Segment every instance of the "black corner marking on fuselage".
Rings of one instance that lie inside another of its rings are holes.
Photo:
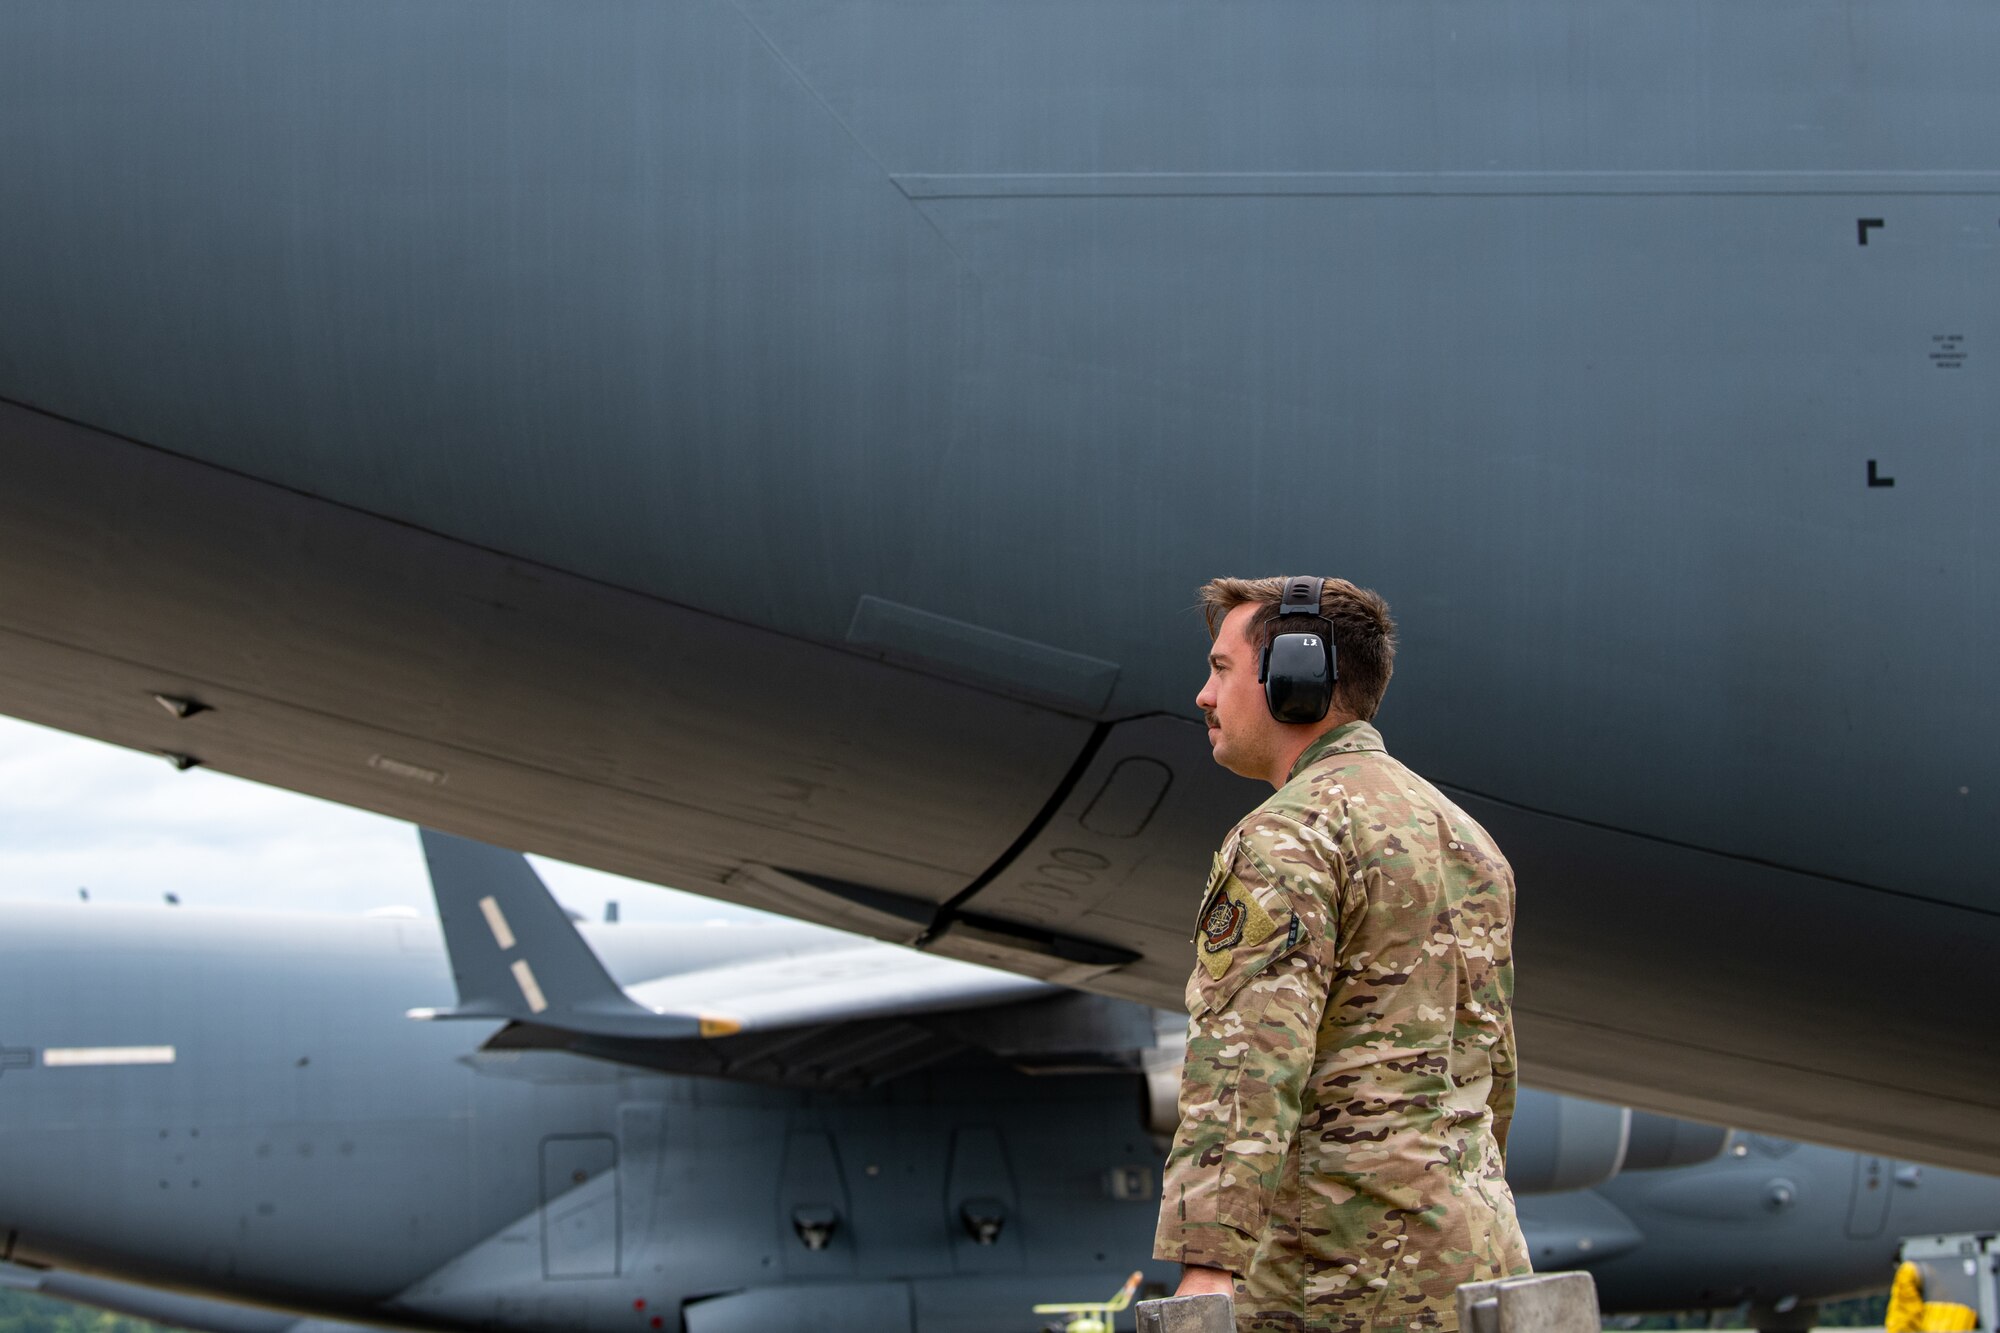
[[[35,1051],[31,1048],[16,1048],[0,1047],[0,1075],[11,1069],[27,1069],[35,1066]]]
[[[1867,463],[1867,484],[1869,488],[1886,487],[1893,487],[1895,483],[1895,478],[1879,475],[1877,460],[1869,459]]]
[[[1866,247],[1869,243],[1869,235],[1872,230],[1883,228],[1886,224],[1883,218],[1859,218],[1857,222],[1857,237],[1859,245]]]

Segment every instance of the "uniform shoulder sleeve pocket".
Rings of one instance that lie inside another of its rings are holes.
[[[1186,998],[1189,1012],[1196,1017],[1228,1007],[1246,983],[1292,952],[1303,941],[1304,925],[1283,893],[1268,883],[1249,861],[1240,856],[1232,861],[1217,860],[1203,899],[1195,935],[1197,966],[1191,977]]]

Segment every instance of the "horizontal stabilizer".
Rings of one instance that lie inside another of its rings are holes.
[[[482,1052],[496,1056],[554,1050],[651,1070],[817,1090],[867,1088],[951,1058],[978,1051],[1016,1069],[1040,1074],[1142,1072],[1158,1041],[1153,1011],[1127,1001],[1075,992],[1062,992],[1009,1003],[947,1011],[846,1019],[728,1035],[673,1040],[603,1037],[521,1022],[510,1024],[487,1041]]]
[[[872,941],[815,953],[759,959],[656,980],[633,987],[630,995],[648,1010],[690,1018],[706,1036],[856,1020],[929,1013],[1005,1003],[1058,992],[1061,988],[1019,976]]]
[[[636,1067],[815,1088],[868,1086],[971,1048],[1025,1067],[1056,1070],[1135,1067],[1132,1051],[1152,1043],[1151,1015],[1137,1005],[1073,993],[1051,983],[870,940],[799,952],[795,948],[619,987],[521,854],[424,829],[421,834],[460,1001],[452,1011],[416,1011],[413,1017],[505,1020],[483,1049],[490,1054],[553,1049]]]
[[[421,1018],[522,1020],[566,1030],[612,1036],[678,1037],[698,1034],[694,1022],[652,1013],[629,998],[608,973],[524,857],[518,853],[423,828],[420,833],[459,998],[455,1010],[417,1012]]]

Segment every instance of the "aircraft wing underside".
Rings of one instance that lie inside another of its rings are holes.
[[[1166,714],[1094,722],[1053,700],[1064,675],[1024,657],[1003,680],[924,653],[787,637],[560,572],[15,407],[0,407],[0,437],[11,485],[0,492],[0,706],[19,716],[435,827],[1162,1009],[1179,1007],[1195,910],[1210,851],[1258,791],[1212,766],[1200,726]],[[1465,790],[1435,772],[1513,859],[1520,888],[1518,1016],[1524,1073],[1539,1086],[1683,1116],[1976,1169],[2000,1169],[2000,1051],[1981,1033],[1982,967],[1924,968],[1920,985],[1898,978],[1945,946],[1974,961],[2000,952],[2000,918],[1980,908],[1656,839]]]

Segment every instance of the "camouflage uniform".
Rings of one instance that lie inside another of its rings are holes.
[[[1197,921],[1196,965],[1185,996],[1193,1020],[1180,1093],[1180,1124],[1165,1169],[1156,1258],[1236,1272],[1237,1327],[1245,1333],[1375,1329],[1454,1330],[1457,1284],[1530,1271],[1501,1157],[1515,1097],[1515,1049],[1511,1014],[1513,873],[1485,831],[1441,793],[1386,754],[1373,726],[1353,722],[1318,738],[1301,756],[1285,786],[1232,830],[1215,860]]]

